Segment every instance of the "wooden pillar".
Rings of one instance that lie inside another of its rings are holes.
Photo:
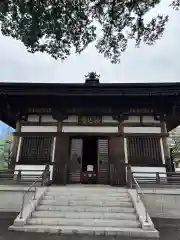
[[[113,115],[112,117],[114,121],[115,119],[118,123],[118,132],[119,134],[123,133],[123,127],[124,129],[123,121],[128,119],[128,116],[120,114],[116,115]]]
[[[63,133],[59,135],[58,134],[56,141],[55,157],[54,161],[53,178],[53,183],[63,185],[67,183],[67,169],[69,158],[69,137],[67,134]]]
[[[124,143],[125,143],[123,134],[124,130],[124,126],[123,121],[129,118],[128,117],[128,116],[121,114],[116,114],[112,116],[114,120],[116,120],[118,123],[118,135],[110,138],[109,150],[110,176],[110,184],[112,185],[125,186],[126,184],[126,173],[125,154],[125,150]]]
[[[69,138],[68,134],[62,132],[63,122],[63,120],[67,118],[67,116],[60,114],[58,114],[56,119],[57,121],[57,130],[58,134],[56,138],[55,154],[54,159],[53,179],[53,181],[54,184],[65,185],[67,182],[67,171],[69,159]]]
[[[63,124],[63,119],[59,120],[58,119],[57,126],[57,132],[62,132]]]
[[[124,127],[122,122],[120,120],[118,123],[118,132],[119,134],[123,133],[123,129]]]
[[[19,142],[20,137],[19,136],[15,136],[14,134],[13,139],[12,145],[13,144],[12,148],[12,152],[11,161],[8,166],[8,168],[13,170],[15,168],[16,162],[17,153],[19,144],[20,140]],[[16,132],[21,132],[21,124],[20,120],[17,120],[16,125]]]
[[[126,185],[126,174],[125,163],[124,144],[124,137],[120,136],[110,137],[109,151],[110,171],[110,183],[111,185],[124,186]]]

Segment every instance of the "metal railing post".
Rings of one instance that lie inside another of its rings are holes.
[[[138,204],[141,200],[142,201],[141,197],[139,196],[142,196],[143,200],[144,207],[145,211],[145,222],[148,222],[149,221],[148,217],[148,213],[145,205],[145,199],[144,194],[141,189],[140,186],[137,181],[133,174],[132,173],[132,178],[136,188],[137,198],[137,202]]]
[[[137,194],[137,203],[139,203],[140,199],[139,195],[138,190],[136,190]]]
[[[132,188],[132,176],[131,167],[129,164],[127,167],[127,186],[128,188]]]
[[[24,218],[23,217],[23,212],[24,206],[25,194],[23,194],[22,203],[20,213],[20,219]]]
[[[160,184],[160,176],[159,172],[156,172],[156,183],[159,184]]]
[[[146,216],[145,220],[146,224],[148,221],[148,214],[146,209],[145,212]]]
[[[22,176],[22,174],[21,170],[18,170],[17,179],[17,181],[20,181]]]
[[[41,185],[44,186],[48,186],[50,182],[50,173],[49,164],[47,164],[43,172],[42,176],[42,180]]]
[[[35,190],[33,196],[33,200],[36,200],[36,194],[37,188],[35,186]]]

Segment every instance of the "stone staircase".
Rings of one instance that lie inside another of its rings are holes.
[[[97,235],[109,235],[129,237],[141,239],[158,239],[158,232],[154,229],[144,230],[135,209],[127,189],[123,188],[115,188],[107,186],[106,187],[90,186],[78,186],[57,187],[49,187],[36,208],[32,213],[30,218],[26,222],[25,226],[16,226],[14,225],[9,228],[12,230],[26,231],[33,232],[44,232],[60,234],[74,234]]]

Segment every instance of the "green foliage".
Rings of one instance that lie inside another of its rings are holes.
[[[39,51],[49,53],[55,60],[59,58],[63,60],[73,52],[80,53],[91,43],[95,41],[95,45],[98,51],[106,57],[110,59],[112,63],[118,63],[122,52],[126,51],[128,39],[134,39],[138,47],[142,40],[149,45],[154,44],[157,39],[161,38],[167,21],[168,21],[168,16],[159,15],[148,22],[144,20],[147,13],[161,2],[161,0],[73,0],[8,0],[10,1],[2,0],[0,4],[0,13],[1,31],[6,36],[10,36],[23,42],[29,52],[33,53]],[[180,2],[179,0],[174,0],[172,6],[176,9],[178,9]]]
[[[172,148],[172,156],[174,161],[176,165],[176,167],[178,167],[180,163],[180,135],[179,133],[176,129],[171,132],[170,140],[171,138],[171,142],[170,146],[171,145],[170,147]]]
[[[9,143],[5,140],[3,141],[1,141],[0,144],[0,161],[4,161],[8,163],[9,163],[11,154],[10,147]]]

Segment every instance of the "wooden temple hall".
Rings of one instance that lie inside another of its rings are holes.
[[[130,165],[134,171],[172,172],[172,164],[167,143],[168,132],[180,124],[180,83],[100,83],[99,78],[93,71],[87,75],[84,83],[49,83],[45,84],[35,83],[0,83],[0,120],[17,129],[14,135],[12,157],[9,167],[14,169],[29,170],[37,170],[42,171],[47,164],[49,164],[51,175],[52,184],[92,183],[97,184],[105,184],[125,186],[127,177],[127,166]]]

